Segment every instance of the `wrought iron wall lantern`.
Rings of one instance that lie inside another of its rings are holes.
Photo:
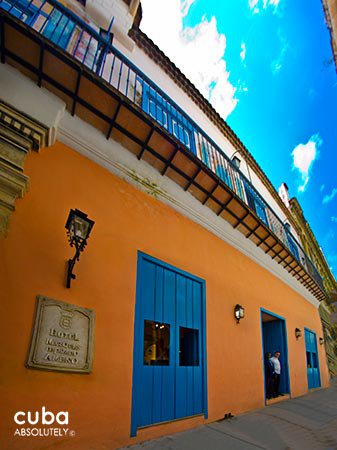
[[[237,322],[238,323],[239,323],[241,319],[245,317],[245,309],[241,305],[237,304],[234,309],[234,315]]]
[[[320,345],[323,345],[324,343],[324,338],[322,337],[320,337],[319,340]]]
[[[301,337],[302,337],[302,332],[299,328],[295,328],[295,336],[297,340]]]
[[[67,230],[67,234],[69,242],[71,247],[75,247],[76,251],[74,257],[68,261],[67,270],[67,280],[66,284],[67,288],[70,288],[71,280],[76,278],[75,274],[73,274],[73,271],[76,261],[79,261],[79,257],[81,253],[84,249],[86,245],[92,228],[95,222],[89,219],[87,215],[77,209],[71,209],[65,226]]]

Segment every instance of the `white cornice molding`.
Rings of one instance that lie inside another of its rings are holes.
[[[117,142],[111,139],[108,141],[103,134],[77,117],[72,117],[67,111],[59,124],[58,139],[65,144],[119,177],[124,179],[136,187],[157,198],[173,208],[186,217],[202,226],[267,270],[278,278],[317,308],[319,303],[316,299],[297,279],[293,277],[280,265],[253,243],[227,222],[218,216],[166,176],[161,176],[159,172],[143,160],[139,161],[134,155]]]

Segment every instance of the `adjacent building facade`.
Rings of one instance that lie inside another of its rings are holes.
[[[333,55],[335,65],[337,68],[337,40],[336,36],[337,24],[337,2],[334,0],[322,0],[323,7],[327,25],[330,33],[331,44]]]
[[[0,262],[2,397],[0,442],[3,448],[28,448],[88,449],[115,448],[196,426],[266,405],[265,353],[281,351],[281,389],[285,398],[303,395],[310,389],[329,386],[329,374],[318,307],[327,297],[321,275],[302,244],[296,221],[248,150],[200,93],[140,29],[141,7],[137,1],[110,1],[0,0],[0,48],[0,217],[1,223]],[[68,411],[70,436],[21,437],[22,428],[29,425],[22,417],[45,408],[54,413]]]
[[[337,283],[330,269],[323,252],[319,245],[298,201],[295,197],[290,199],[287,186],[284,182],[279,189],[279,193],[282,199],[291,212],[293,218],[304,249],[314,263],[322,277],[325,290],[327,294],[326,299],[321,302],[319,309],[323,327],[324,339],[330,373],[333,375],[337,375],[337,354],[336,350],[337,342],[337,329],[334,317],[336,310],[334,304],[336,300],[337,287]]]

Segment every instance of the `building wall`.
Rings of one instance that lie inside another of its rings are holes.
[[[206,294],[208,393],[209,421],[217,420],[229,412],[236,414],[263,406],[264,401],[260,315],[261,307],[285,317],[287,321],[291,393],[295,397],[307,392],[306,364],[304,339],[295,340],[294,329],[307,327],[315,331],[318,339],[323,333],[317,309],[300,295],[259,265],[211,233],[153,197],[137,189],[61,143],[57,142],[54,146],[37,154],[29,154],[24,170],[30,178],[30,193],[16,203],[16,212],[12,215],[8,237],[0,242],[0,319],[1,403],[1,448],[22,449],[22,438],[13,438],[14,428],[13,416],[16,411],[35,411],[44,406],[53,411],[70,411],[70,429],[76,430],[76,436],[65,440],[54,438],[58,449],[72,449],[116,447],[191,427],[204,422],[202,417],[174,422],[139,431],[135,439],[130,438],[133,338],[137,251],[142,251],[206,280]],[[71,374],[33,370],[25,368],[34,316],[35,297],[39,294],[96,310],[94,369],[91,375]],[[66,260],[74,254],[67,242],[65,224],[70,208],[77,208],[88,214],[95,224],[86,249],[75,269],[77,277],[70,290],[64,287]],[[25,448],[37,450],[53,445],[52,438],[25,439]],[[327,387],[329,378],[324,348],[318,345],[322,386]],[[246,309],[246,318],[238,325],[232,316],[235,303],[241,303]]]
[[[243,157],[238,154],[235,148],[218,128],[194,102],[187,94],[184,90],[179,87],[169,74],[159,67],[155,60],[149,57],[143,50],[136,46],[133,42],[127,35],[129,28],[132,24],[131,16],[127,13],[128,9],[127,5],[121,0],[93,0],[87,2],[85,9],[75,0],[64,1],[65,5],[90,23],[95,29],[99,30],[99,26],[108,28],[111,16],[115,15],[115,20],[113,24],[112,30],[115,34],[113,44],[124,55],[169,96],[222,150],[230,159],[235,154],[240,157],[241,161],[240,171],[249,179],[260,194],[280,218],[282,222],[288,221],[288,217],[280,207],[258,175],[254,172],[252,168],[247,169],[247,164]],[[113,59],[113,55],[107,55],[106,60],[106,66],[109,67],[109,59]],[[298,240],[299,240],[296,230],[292,228],[291,231]],[[103,9],[105,12],[104,19],[102,13]]]
[[[163,176],[153,167],[143,160],[138,160],[136,156],[115,141],[106,139],[104,134],[77,117],[65,110],[65,105],[59,98],[44,88],[37,87],[35,83],[10,66],[6,64],[0,66],[0,95],[4,101],[50,128],[50,143],[54,143],[56,134],[62,142],[75,149],[81,154],[115,174],[126,179],[131,183],[147,192],[155,193],[157,197],[180,213],[207,229],[269,271],[318,308],[318,302],[312,294],[280,265],[251,241],[246,239],[244,235],[208,208],[206,208],[196,199],[190,193],[186,192],[167,176]],[[44,105],[43,109],[39,108],[40,103]],[[7,89],[1,89],[4,85]]]
[[[248,170],[246,162],[236,151],[236,149],[216,126],[182,89],[178,87],[172,78],[167,74],[141,49],[136,46],[131,52],[120,46],[120,50],[155,83],[171,98],[176,102],[185,113],[193,119],[196,123],[222,150],[230,159],[235,153],[241,160],[240,170],[248,178],[260,194],[276,213],[283,222],[288,221],[288,217],[284,213],[259,177],[250,166]],[[292,227],[291,230],[295,237],[299,239],[297,232]],[[116,45],[118,48],[118,41]]]
[[[333,324],[331,319],[335,313],[335,309],[333,305],[329,305],[324,301],[320,303],[319,312],[321,319],[323,328],[324,338],[324,343],[327,357],[328,367],[330,372],[332,376],[337,376],[337,368],[336,339],[337,335],[336,324]]]
[[[298,230],[302,244],[304,249],[315,265],[322,277],[323,282],[327,295],[327,301],[331,295],[331,293],[337,291],[337,283],[331,270],[309,224],[305,218],[301,207],[296,198],[291,198],[289,204],[292,215]],[[335,311],[334,305],[329,304],[332,302],[326,301],[321,302],[319,309],[324,333],[325,346],[330,373],[333,375],[337,375],[337,357],[335,349],[336,345],[336,333],[337,329],[336,324],[333,324],[331,320],[331,316]]]
[[[303,247],[307,254],[315,265],[321,275],[326,292],[329,293],[337,289],[337,284],[333,274],[332,273],[326,260],[323,252],[317,241],[308,221],[304,217],[303,211],[297,199],[295,197],[290,199],[290,210],[297,228]]]
[[[337,39],[336,35],[337,27],[337,4],[335,0],[322,0],[323,7],[325,15],[327,25],[330,33],[331,45],[335,64],[337,69]]]

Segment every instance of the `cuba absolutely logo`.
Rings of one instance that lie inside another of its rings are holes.
[[[29,411],[25,412],[23,411],[19,411],[14,414],[14,422],[21,427],[15,429],[14,435],[23,437],[30,436],[57,436],[61,437],[68,436],[74,436],[75,432],[72,430],[69,431],[68,424],[69,426],[69,413],[65,411],[61,411],[55,414],[52,412],[47,410],[45,406],[42,406],[41,412],[37,411],[33,412]]]

